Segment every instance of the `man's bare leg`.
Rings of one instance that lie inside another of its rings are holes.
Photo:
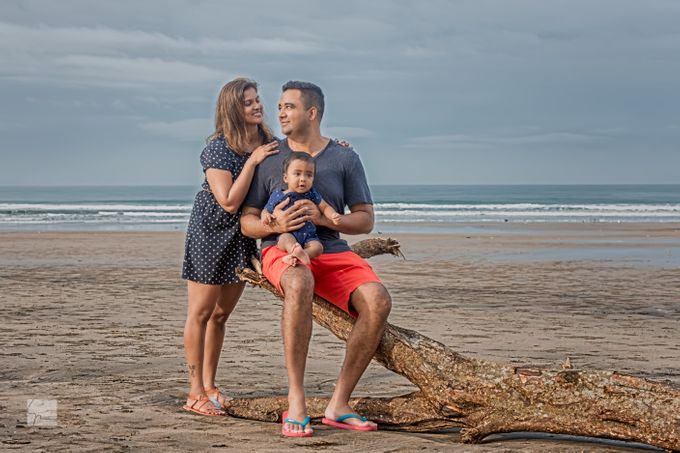
[[[353,292],[350,299],[351,304],[358,313],[356,321],[346,343],[346,353],[333,395],[325,411],[325,417],[334,420],[342,415],[353,412],[348,403],[350,396],[375,353],[383,334],[386,321],[391,309],[391,299],[388,292],[382,284],[375,282],[370,282],[362,285]],[[343,421],[348,424],[375,426],[375,423],[354,418]]]
[[[289,255],[283,258],[282,257],[283,262],[292,266],[296,266],[298,260],[307,266],[311,263],[310,258],[305,251],[292,234],[288,233],[282,233],[277,240],[277,247],[282,250],[286,251]]]
[[[301,422],[307,415],[304,386],[304,375],[308,351],[312,330],[312,303],[314,287],[314,279],[310,270],[304,266],[286,268],[281,278],[281,286],[284,291],[284,300],[281,326],[289,387],[288,396],[288,417]],[[286,430],[292,432],[302,431],[300,425],[286,424]],[[310,431],[309,424],[303,431]]]

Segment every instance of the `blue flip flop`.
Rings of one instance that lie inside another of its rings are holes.
[[[333,420],[326,418],[322,418],[322,423],[331,426],[342,429],[361,431],[377,431],[377,426],[365,425],[366,426],[355,425],[344,423],[345,420],[353,418],[354,419],[358,419],[362,421],[367,421],[367,418],[359,415],[355,413],[349,413],[336,418],[338,419]]]
[[[281,432],[283,436],[288,437],[312,437],[313,433],[313,430],[307,432],[303,431],[293,432],[286,430],[285,427],[286,423],[298,425],[303,429],[310,424],[311,418],[308,416],[301,422],[294,419],[288,418],[288,412],[284,411],[282,415],[282,425]]]

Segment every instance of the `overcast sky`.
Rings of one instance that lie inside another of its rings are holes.
[[[680,1],[583,1],[505,0],[493,1],[233,1],[4,1],[0,8],[0,185],[161,184],[198,184],[202,178],[198,158],[206,136],[212,132],[215,97],[223,84],[237,75],[257,79],[270,123],[278,133],[276,107],[281,85],[291,78],[316,82],[325,90],[327,107],[322,126],[323,133],[351,141],[363,159],[371,184],[680,183]]]

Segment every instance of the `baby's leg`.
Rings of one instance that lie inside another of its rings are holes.
[[[323,247],[320,241],[316,240],[309,240],[305,246],[304,249],[310,260],[315,258],[322,254],[323,250]]]
[[[290,253],[290,251],[297,242],[293,235],[289,233],[283,233],[279,235],[276,246],[281,250],[286,251]]]
[[[309,265],[311,261],[303,249],[292,234],[288,233],[282,233],[277,240],[277,246],[279,249],[287,251],[290,254],[282,258],[283,262],[292,266],[296,265],[298,260],[304,264]]]

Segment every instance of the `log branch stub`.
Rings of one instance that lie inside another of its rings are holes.
[[[400,244],[395,240],[391,238],[384,239],[382,238],[373,238],[369,239],[363,240],[353,245],[351,250],[364,259],[372,258],[371,257],[383,254],[388,254],[406,259],[400,249]]]

